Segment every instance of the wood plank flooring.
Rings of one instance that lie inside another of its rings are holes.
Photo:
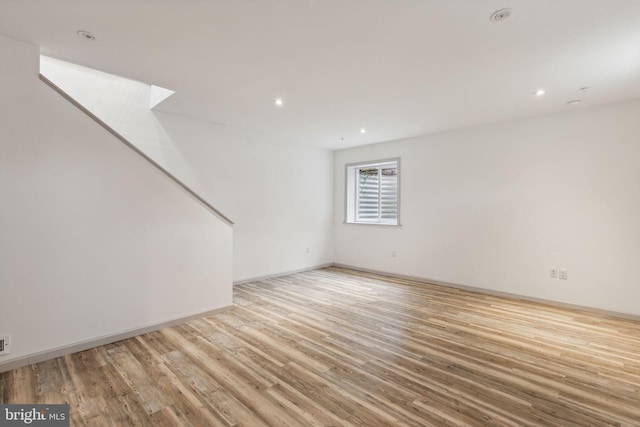
[[[72,425],[113,426],[439,426],[640,426],[640,322],[352,271],[330,268],[235,286],[234,309],[224,313],[105,346],[0,374],[0,403],[70,403]]]

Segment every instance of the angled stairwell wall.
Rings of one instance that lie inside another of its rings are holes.
[[[0,36],[0,234],[0,335],[11,334],[11,353],[0,356],[0,371],[117,339],[192,316],[229,307],[232,303],[232,228],[176,183],[45,84],[38,77],[39,47]]]
[[[233,281],[238,282],[322,266],[333,262],[333,152],[300,144],[293,144],[263,134],[149,109],[152,85],[44,57],[41,72],[48,79],[115,130],[144,153],[234,221],[233,262]],[[274,111],[274,121],[281,114],[287,114],[287,109]]]

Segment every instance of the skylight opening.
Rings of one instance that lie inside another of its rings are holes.
[[[148,92],[148,108],[152,109],[156,107],[173,95],[175,91],[155,85],[150,84],[119,76],[60,60],[41,55],[40,58],[40,73],[55,84],[67,91],[73,89],[80,92],[86,93],[97,87],[103,88],[107,81],[111,90],[115,89],[127,92],[135,91],[140,94]]]

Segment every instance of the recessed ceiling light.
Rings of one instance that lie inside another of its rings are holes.
[[[277,98],[274,100],[274,104],[277,106],[282,106],[283,104],[283,100],[281,98]]]
[[[546,91],[543,89],[538,89],[532,93],[538,97],[542,96],[546,94]]]
[[[573,106],[577,105],[581,103],[581,100],[572,100],[566,103],[569,104],[567,105]]]
[[[495,11],[490,17],[490,21],[494,22],[498,22],[503,21],[507,19],[512,15],[513,9],[509,8],[506,8]]]
[[[94,35],[87,31],[81,30],[76,33],[78,36],[91,41],[95,41],[96,39]]]
[[[362,133],[362,134],[366,133],[366,129],[362,128],[360,129],[360,133]]]

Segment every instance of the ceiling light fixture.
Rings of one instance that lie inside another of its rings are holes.
[[[546,94],[546,91],[543,89],[538,89],[532,93],[538,97],[540,97]]]
[[[503,21],[507,19],[512,15],[513,9],[509,8],[506,8],[495,11],[490,17],[490,21],[495,22],[499,22]]]
[[[87,31],[81,30],[80,30],[75,33],[79,36],[87,40],[94,41],[96,40],[95,36],[91,33]]]
[[[280,98],[278,98],[274,100],[274,104],[277,106],[282,106],[283,104],[283,100]]]
[[[566,103],[569,104],[567,105],[573,106],[577,105],[581,103],[581,100],[579,100],[575,99],[577,100],[572,100]]]
[[[366,129],[362,128],[360,129],[360,133],[362,133],[362,134],[366,133]]]

